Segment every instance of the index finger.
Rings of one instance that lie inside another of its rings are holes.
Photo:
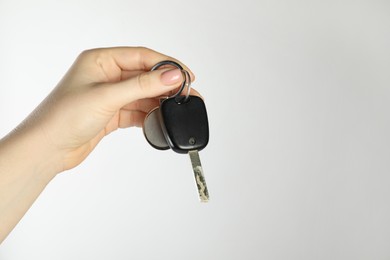
[[[95,51],[101,54],[101,58],[103,62],[113,62],[123,71],[133,71],[137,70],[148,71],[156,64],[161,61],[166,60],[171,60],[179,63],[186,70],[190,73],[192,82],[195,80],[195,76],[191,70],[184,64],[174,58],[155,51],[151,49],[144,47],[114,47],[112,48],[105,48],[92,50],[90,51]]]

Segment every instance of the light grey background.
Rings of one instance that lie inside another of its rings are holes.
[[[178,1],[91,1],[0,1],[0,135],[5,135],[33,110],[57,83],[80,52],[88,48],[125,45],[143,45],[173,56],[190,66],[198,77],[194,85],[205,97],[209,115],[211,135],[209,146],[200,153],[211,195],[210,204],[199,204],[188,156],[154,150],[144,139],[140,129],[121,130],[108,136],[82,165],[55,178],[0,248],[0,259],[12,260],[35,259],[204,259],[390,259],[390,253],[390,5],[389,1],[264,1],[257,0]]]

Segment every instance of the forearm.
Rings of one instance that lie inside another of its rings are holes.
[[[23,131],[14,131],[6,137],[0,140],[0,243],[2,242],[23,216],[33,203],[45,187],[54,177],[58,171],[54,165],[55,155],[49,151],[35,130],[28,133]]]

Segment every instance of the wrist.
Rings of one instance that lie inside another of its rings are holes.
[[[6,159],[6,164],[12,167],[18,166],[17,167],[26,177],[30,177],[37,181],[48,182],[57,175],[56,174],[62,171],[60,164],[60,156],[48,144],[45,140],[42,133],[37,129],[21,126],[13,131],[4,138],[0,140],[0,156],[5,160],[1,160],[3,163]]]
[[[0,140],[0,235],[0,243],[4,240],[7,235],[22,217],[41,192],[59,171],[56,162],[57,161],[55,153],[51,153],[49,147],[42,142],[36,132],[32,131],[21,131],[21,128],[17,128],[8,135]]]

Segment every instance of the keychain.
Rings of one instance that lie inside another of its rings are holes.
[[[203,170],[198,152],[207,146],[209,139],[209,130],[207,113],[204,101],[199,96],[190,95],[191,83],[190,74],[177,62],[167,60],[157,63],[151,70],[155,70],[165,65],[170,65],[180,69],[183,74],[183,81],[177,93],[167,98],[160,101],[160,106],[155,108],[149,112],[145,119],[143,126],[144,136],[151,146],[157,149],[162,150],[171,149],[178,153],[189,154],[201,202],[208,202],[209,195],[204,176]],[[185,95],[181,94],[187,86],[187,91]]]

